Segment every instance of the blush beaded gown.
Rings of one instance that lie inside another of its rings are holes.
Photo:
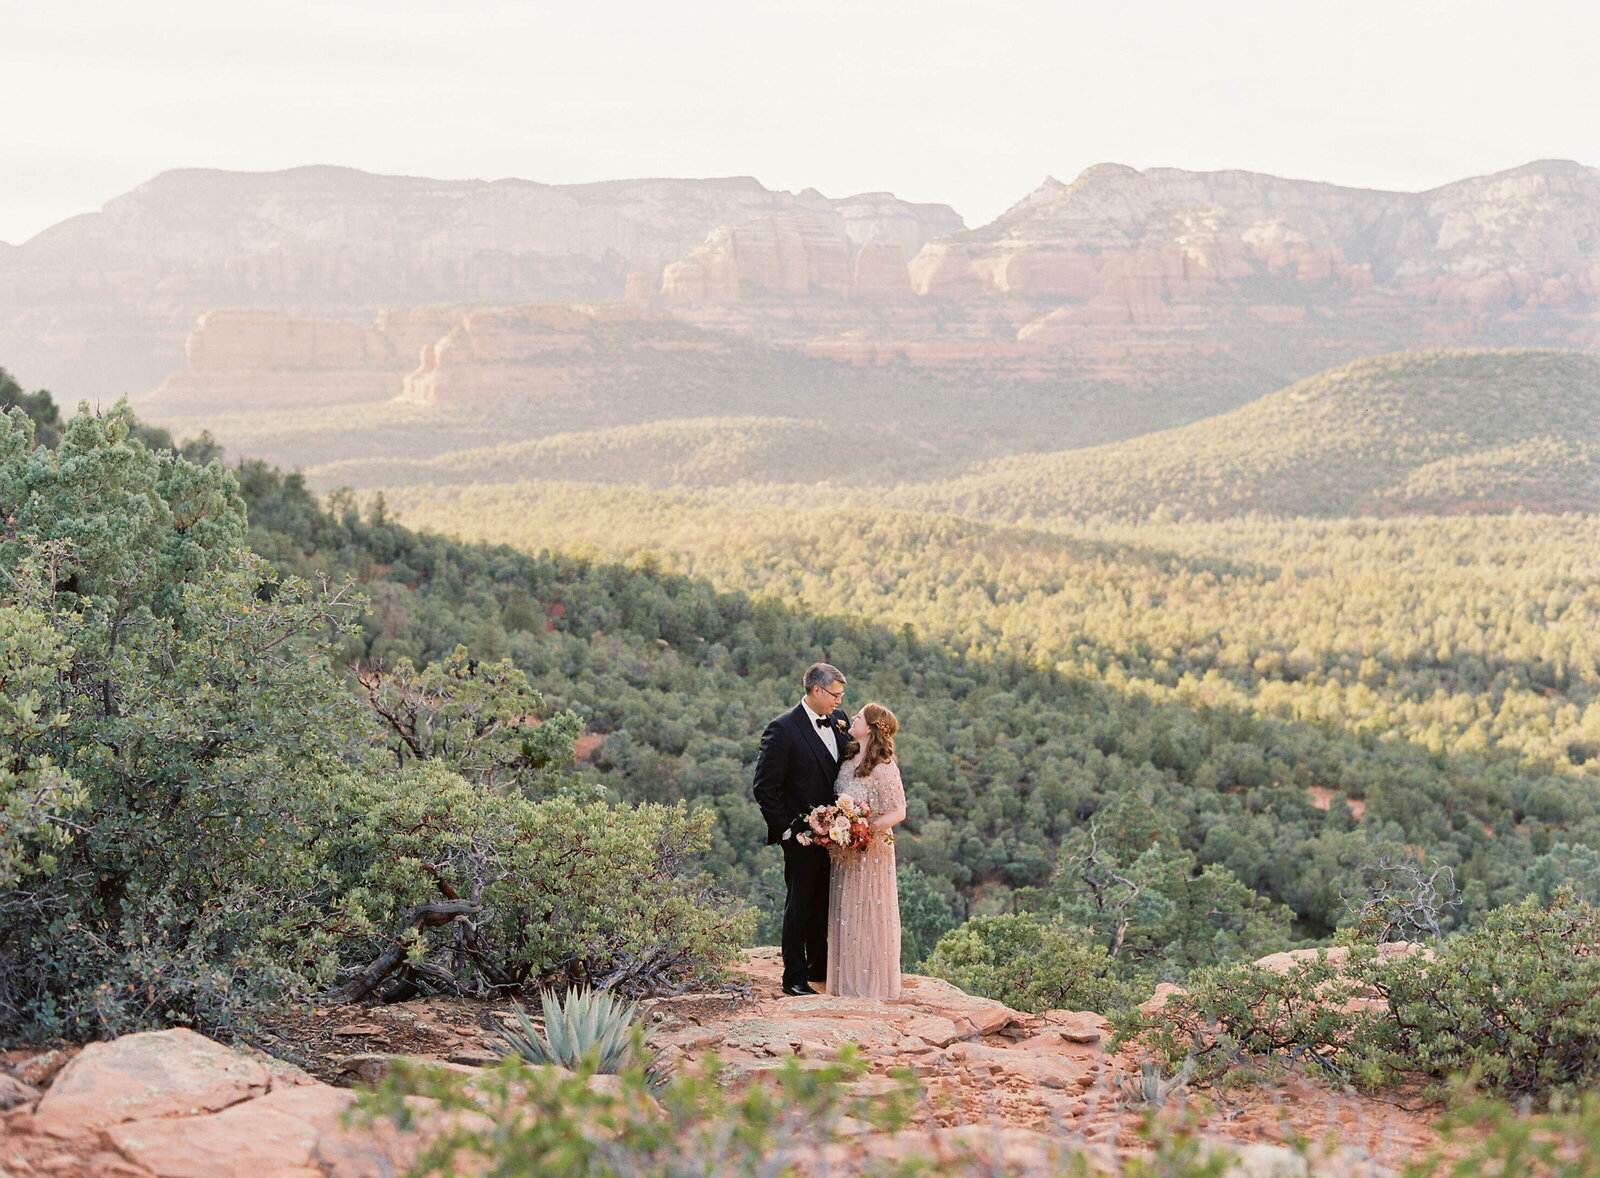
[[[901,991],[900,962],[901,936],[894,846],[875,841],[866,851],[832,851],[829,891],[829,942],[826,984],[829,995],[895,999]],[[876,766],[865,778],[853,776],[859,756],[842,763],[835,785],[835,794],[846,794],[871,806],[874,816],[903,807],[905,798],[899,768],[893,761]]]

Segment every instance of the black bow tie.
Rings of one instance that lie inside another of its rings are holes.
[[[830,721],[828,717],[818,717],[815,721],[817,728],[824,728],[828,726]]]

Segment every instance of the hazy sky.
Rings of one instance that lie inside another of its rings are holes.
[[[0,241],[19,242],[64,217],[89,210],[166,168],[201,166],[260,171],[316,162],[443,178],[519,177],[556,183],[636,176],[754,175],[771,188],[815,187],[832,196],[886,189],[908,199],[950,202],[973,226],[989,220],[1051,173],[1065,180],[1097,161],[1207,169],[1235,167],[1371,187],[1419,189],[1549,156],[1600,165],[1600,0],[1093,0],[858,0],[852,3],[678,2],[411,0],[0,1]]]

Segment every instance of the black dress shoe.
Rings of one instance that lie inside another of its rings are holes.
[[[782,985],[782,993],[787,996],[817,995],[816,991],[806,982]]]

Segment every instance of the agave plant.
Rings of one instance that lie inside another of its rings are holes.
[[[1151,1106],[1164,1107],[1171,1096],[1185,1087],[1195,1070],[1195,1061],[1190,1057],[1175,1075],[1169,1077],[1165,1076],[1159,1064],[1149,1061],[1141,1063],[1139,1076],[1125,1075],[1122,1081],[1119,1094],[1124,1105],[1131,1107]]]
[[[520,1004],[512,1003],[521,1031],[506,1029],[501,1037],[513,1053],[529,1063],[559,1065],[574,1070],[585,1064],[600,1074],[617,1074],[636,1062],[643,1064],[653,1088],[665,1081],[665,1068],[659,1057],[644,1050],[642,1029],[637,1025],[638,1003],[621,1001],[610,992],[590,990],[586,987],[569,991],[564,1002],[549,990],[541,990],[545,1029],[541,1032]]]

